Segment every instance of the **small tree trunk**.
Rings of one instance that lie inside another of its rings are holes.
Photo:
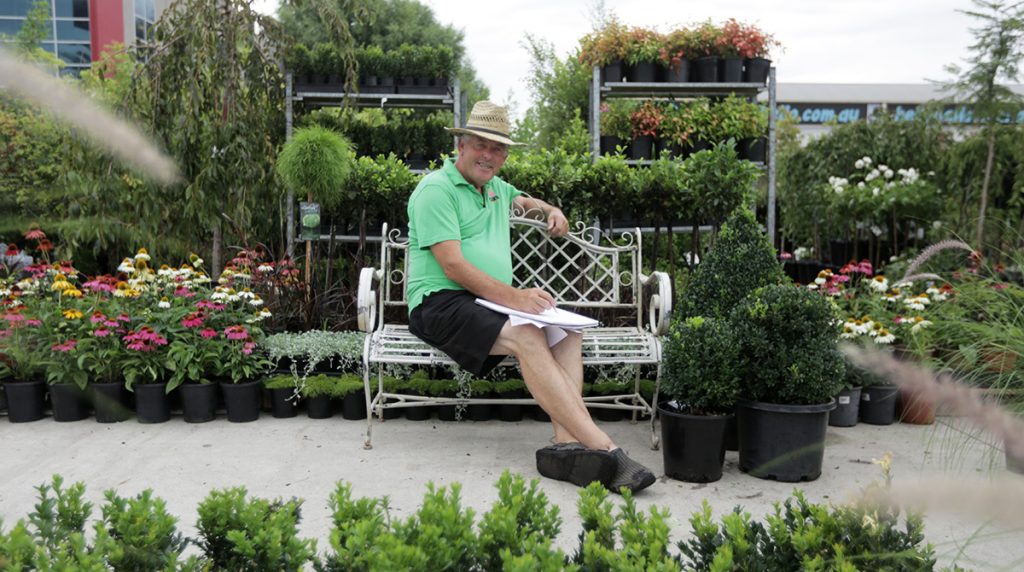
[[[217,281],[221,272],[222,246],[223,239],[222,230],[222,222],[218,219],[213,223],[212,234],[212,248],[210,264],[211,274],[211,279],[215,282]]]
[[[994,159],[995,130],[990,127],[988,137],[987,154],[984,174],[981,192],[978,219],[976,234],[976,248],[983,252],[984,229],[987,205],[988,201],[988,191]]]

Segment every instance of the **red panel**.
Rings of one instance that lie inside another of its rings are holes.
[[[102,52],[105,47],[114,42],[124,43],[124,0],[90,0],[90,18],[91,52],[93,61],[99,60]]]

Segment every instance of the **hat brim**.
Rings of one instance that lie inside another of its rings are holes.
[[[452,134],[461,135],[472,135],[507,145],[512,146],[521,146],[526,144],[516,142],[503,135],[489,131],[470,127],[464,128],[446,128],[445,129]]]

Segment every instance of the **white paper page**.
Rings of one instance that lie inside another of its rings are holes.
[[[577,329],[591,327],[596,327],[599,323],[594,319],[572,312],[556,308],[551,308],[539,314],[533,314],[519,311],[485,300],[477,298],[476,303],[493,310],[512,316],[517,316],[545,324]]]

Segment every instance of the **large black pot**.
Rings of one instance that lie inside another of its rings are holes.
[[[122,381],[116,382],[90,383],[91,394],[94,402],[95,418],[98,423],[115,423],[124,421],[130,418],[132,410],[129,404],[129,394]]]
[[[192,423],[208,422],[214,419],[218,393],[218,386],[213,383],[206,384],[192,383],[186,383],[180,386],[180,392],[182,403],[183,418],[185,422]]]
[[[137,421],[141,423],[162,423],[170,420],[170,398],[166,391],[167,383],[134,384],[133,390],[135,395],[135,406]]]
[[[739,438],[739,470],[760,478],[789,482],[809,481],[817,479],[822,471],[828,416],[829,411],[836,405],[834,400],[824,404],[810,405],[787,405],[756,402],[741,400],[737,405],[737,415]]]
[[[743,58],[737,57],[725,57],[720,59],[720,74],[719,78],[722,83],[741,83],[743,80]]]
[[[719,58],[716,56],[697,58],[693,63],[692,72],[695,82],[702,83],[717,83],[719,80]]]
[[[657,71],[657,64],[654,62],[639,62],[626,68],[626,77],[627,81],[637,83],[652,83],[656,81]]]
[[[750,82],[762,84],[766,83],[768,78],[771,64],[771,60],[759,57],[757,58],[751,58],[744,61],[744,73],[743,78],[745,82]]]
[[[13,423],[18,423],[35,421],[43,417],[46,392],[46,384],[41,380],[6,382],[2,385],[6,394],[8,411],[8,420]]]
[[[357,420],[366,419],[367,413],[365,391],[359,390],[345,396],[342,401],[342,417],[347,420]],[[429,418],[429,407],[424,407],[420,408],[410,408],[406,413],[408,418],[412,419],[410,413],[417,409],[424,409],[427,413],[427,418]]]
[[[488,421],[492,419],[493,415],[493,406],[490,404],[471,404],[467,406],[466,417],[472,421]],[[493,392],[489,392],[473,397],[486,398],[493,398]]]
[[[70,422],[82,420],[88,417],[90,409],[89,395],[75,383],[59,383],[50,385],[49,392],[54,422]]]
[[[636,160],[650,160],[652,157],[652,153],[654,141],[654,137],[649,135],[635,136],[631,142],[630,151],[630,158]]]
[[[622,82],[624,77],[623,64],[621,60],[615,60],[602,67],[601,72],[603,82],[608,83],[617,83]]]
[[[862,422],[877,425],[890,425],[895,422],[898,397],[898,387],[894,385],[877,385],[863,388],[861,395],[859,409],[859,417]]]
[[[686,83],[690,73],[688,60],[684,58],[676,65],[672,66],[663,69],[665,81],[669,83]]]
[[[704,483],[717,481],[722,477],[725,449],[725,435],[727,422],[735,415],[700,416],[688,414],[667,402],[657,404],[661,421],[661,443],[665,472],[668,477],[684,481]]]
[[[263,383],[260,379],[237,383],[226,381],[222,381],[220,385],[223,395],[228,420],[235,423],[256,421],[259,417],[261,408]]]
[[[741,158],[754,162],[765,163],[767,156],[767,146],[766,139],[762,137],[745,139],[740,142],[740,153]]]
[[[862,388],[856,387],[851,389],[844,389],[836,396],[836,408],[830,412],[828,425],[832,426],[841,427],[851,427],[856,425],[858,420]]]
[[[297,416],[298,409],[297,404],[297,398],[294,397],[295,393],[295,388],[291,387],[285,387],[283,388],[274,388],[270,389],[271,399],[271,413],[274,418],[291,418]]]
[[[735,413],[735,406],[734,409],[734,414],[726,421],[725,436],[725,447],[726,451],[739,451],[739,443],[738,426]]]
[[[334,416],[334,401],[329,395],[321,395],[321,396],[309,397],[306,398],[307,406],[307,414],[310,419],[325,419]]]
[[[622,139],[616,136],[602,135],[600,138],[600,150],[603,155],[611,155],[617,153],[617,147],[623,144]]]
[[[502,421],[509,422],[513,422],[522,421],[524,414],[523,412],[524,408],[521,404],[501,404],[496,406],[498,418]],[[525,397],[525,391],[520,389],[506,392],[499,392],[498,397],[504,399],[516,399]]]

